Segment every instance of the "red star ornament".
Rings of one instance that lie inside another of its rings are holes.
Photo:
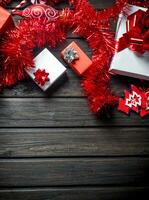
[[[49,73],[46,72],[45,69],[41,70],[42,69],[38,69],[34,74],[35,78],[34,79],[35,83],[36,81],[38,85],[44,86],[46,82],[50,80],[48,76],[49,76]]]
[[[118,110],[123,112],[127,114],[129,114],[130,110],[132,110],[136,112],[137,113],[139,113],[141,107],[144,107],[146,100],[144,97],[144,92],[138,89],[136,86],[132,85],[131,84],[131,88],[132,92],[131,93],[127,91],[125,91],[125,97],[124,99],[120,98],[119,101],[119,103]]]

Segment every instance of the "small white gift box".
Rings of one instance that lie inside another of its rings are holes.
[[[147,80],[149,80],[149,53],[147,50],[145,53],[141,54],[134,52],[130,49],[128,48],[126,48],[118,52],[115,52],[115,54],[113,57],[110,68],[110,72],[114,73],[115,74],[123,75],[132,77]],[[126,26],[127,16],[122,12],[119,17],[118,24],[117,22],[116,37],[116,41],[118,42],[121,37],[122,37],[125,32],[126,34]],[[128,4],[126,8],[127,10],[128,16],[140,10],[146,11],[148,9],[140,7],[131,5]]]
[[[34,62],[35,66],[32,68],[27,69],[26,71],[28,74],[43,91],[45,91],[51,87],[59,78],[65,74],[66,70],[66,69],[58,59],[46,48],[45,48],[34,58]]]

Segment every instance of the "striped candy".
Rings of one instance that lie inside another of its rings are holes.
[[[28,0],[22,0],[12,11],[13,14],[15,12],[25,4],[29,1]],[[44,4],[48,1],[46,0],[30,0],[31,3],[34,4]]]
[[[27,0],[22,0],[12,11],[13,14],[16,10],[17,12],[17,9],[21,8],[23,5],[27,3]]]

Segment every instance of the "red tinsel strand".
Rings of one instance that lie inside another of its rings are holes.
[[[89,98],[90,106],[93,112],[98,113],[102,109],[110,105],[114,105],[117,100],[117,97],[113,96],[110,89],[110,75],[108,71],[109,67],[109,63],[113,53],[114,45],[114,35],[110,30],[110,26],[109,19],[107,20],[103,17],[102,19],[98,20],[100,12],[96,11],[86,0],[81,0],[83,1],[78,1],[78,4],[75,4],[75,8],[74,21],[73,25],[75,28],[74,32],[86,39],[91,49],[93,54],[92,58],[93,64],[85,74],[83,78],[82,85],[84,89],[85,95]]]
[[[51,47],[55,47],[58,43],[62,42],[65,38],[65,34],[62,27],[60,26],[60,22],[58,21],[54,22],[50,22],[45,20],[40,19],[25,19],[21,21],[20,22],[17,27],[13,29],[6,34],[6,37],[1,46],[0,50],[0,54],[3,55],[3,56],[0,63],[3,68],[2,67],[3,85],[6,86],[10,86],[15,84],[19,81],[25,78],[25,73],[24,69],[29,67],[33,67],[34,66],[33,61],[33,56],[32,52],[35,47],[41,48],[46,45]]]
[[[116,103],[118,98],[113,95],[110,88],[110,84],[111,76],[109,73],[109,67],[111,58],[112,58],[114,46],[114,34],[110,30],[110,18],[117,19],[119,14],[125,5],[129,1],[125,0],[117,0],[114,6],[110,8],[97,12],[88,1],[84,0],[78,0],[76,1],[72,1],[75,7],[74,21],[73,25],[75,28],[74,32],[80,35],[88,41],[89,45],[92,50],[93,56],[92,55],[93,64],[85,74],[83,78],[82,85],[84,89],[85,93],[89,100],[91,108],[93,112],[97,113],[104,109],[107,107],[112,106]],[[139,2],[134,0],[134,1],[130,3],[133,3]]]

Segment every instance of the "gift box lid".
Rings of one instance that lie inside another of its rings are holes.
[[[136,78],[147,80],[149,80],[149,52],[147,51],[143,54],[138,53],[134,52],[130,49],[128,48],[126,48],[118,52],[116,51],[111,63],[110,70],[111,73],[116,74],[133,77]],[[117,22],[116,37],[116,41],[120,41],[118,40],[124,35],[122,34],[126,33],[126,26],[127,16],[128,16],[140,10],[146,11],[147,9],[142,7],[131,5],[128,4],[126,7],[126,11],[128,11],[128,15],[127,15],[122,12],[119,17],[118,24]]]

